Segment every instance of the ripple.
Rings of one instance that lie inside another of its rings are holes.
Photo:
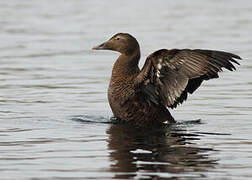
[[[85,123],[83,124],[96,123],[113,123],[110,120],[110,118],[102,117],[103,116],[98,116],[82,115],[78,115],[71,117],[71,120],[78,122]]]

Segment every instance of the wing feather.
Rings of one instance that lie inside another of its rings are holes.
[[[233,63],[240,65],[235,59],[241,59],[239,56],[231,53],[221,51],[205,50],[197,49],[193,50],[187,49],[181,49],[183,50],[175,49],[170,50],[162,49],[155,52],[148,56],[146,60],[145,64],[141,71],[137,77],[135,83],[138,85],[144,84],[140,88],[149,95],[151,101],[156,104],[161,103],[167,107],[175,108],[178,104],[182,104],[188,97],[188,93],[192,94],[201,84],[204,80],[208,80],[214,78],[218,78],[218,72],[222,72],[222,68],[232,71],[236,69]]]

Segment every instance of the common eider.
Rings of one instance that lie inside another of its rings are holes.
[[[233,63],[240,64],[234,59],[242,59],[239,56],[228,52],[212,50],[196,49],[161,49],[153,53],[148,56],[142,69],[140,70],[138,66],[140,58],[140,48],[136,39],[131,35],[127,33],[118,33],[105,42],[100,45],[93,47],[94,50],[110,50],[119,52],[121,54],[114,63],[108,91],[108,98],[110,106],[115,117],[123,121],[138,124],[161,123],[166,121],[173,124],[175,121],[167,108],[175,108],[187,99],[188,93],[191,94],[202,84],[203,80],[207,80],[220,77],[217,75],[224,68],[231,71],[235,70]]]

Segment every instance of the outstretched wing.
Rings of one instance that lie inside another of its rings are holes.
[[[146,93],[150,98],[151,101],[157,104],[161,102],[164,106],[174,108],[179,104],[186,100],[188,93],[192,94],[201,84],[203,80],[208,80],[214,78],[218,78],[218,72],[221,72],[223,68],[225,68],[231,71],[235,70],[233,63],[240,64],[234,59],[241,59],[239,56],[231,53],[220,51],[205,50],[197,49],[192,50],[188,49],[181,49],[183,50],[175,49],[169,50],[165,49],[161,49],[149,55],[141,71],[135,80],[135,84],[140,86],[142,91]]]

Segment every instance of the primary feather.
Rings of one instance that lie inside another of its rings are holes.
[[[203,80],[208,80],[214,78],[219,78],[218,73],[224,68],[232,71],[236,69],[232,63],[240,64],[234,59],[241,59],[240,57],[234,54],[221,51],[204,50],[198,49],[193,50],[189,49],[175,49],[169,50],[165,49],[161,49],[149,55],[143,68],[139,74],[137,79],[139,84],[140,80],[141,79],[146,82],[144,86],[142,86],[144,92],[151,87],[155,87],[155,97],[156,97],[155,101],[161,101],[166,107],[175,108],[179,104],[183,103],[187,99],[188,93],[192,94],[201,84]]]

